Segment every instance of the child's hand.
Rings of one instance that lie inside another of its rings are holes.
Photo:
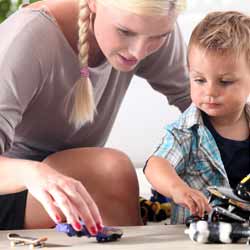
[[[197,215],[203,218],[205,211],[210,213],[211,207],[209,204],[207,199],[203,193],[197,190],[193,189],[186,185],[182,185],[180,186],[176,186],[172,192],[172,198],[174,202],[178,204],[188,208],[193,215]]]

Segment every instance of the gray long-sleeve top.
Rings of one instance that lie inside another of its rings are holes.
[[[186,49],[177,24],[162,48],[145,59],[132,72],[121,72],[116,70],[106,61],[98,67],[90,68],[90,76],[94,89],[94,94],[98,112],[93,123],[87,123],[78,130],[68,120],[70,108],[65,108],[65,100],[71,91],[80,74],[80,69],[78,58],[61,31],[54,18],[50,16],[43,10],[21,9],[0,25],[0,66],[1,70],[0,77],[0,153],[7,156],[18,158],[40,160],[54,152],[70,148],[81,147],[103,146],[107,139],[122,101],[134,74],[145,78],[154,89],[164,94],[170,103],[184,110],[190,104],[189,88],[186,65]]]

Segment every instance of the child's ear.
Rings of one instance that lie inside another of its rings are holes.
[[[96,0],[87,0],[88,5],[90,10],[92,13],[96,13]]]

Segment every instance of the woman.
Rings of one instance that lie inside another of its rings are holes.
[[[80,219],[84,220],[89,230],[94,233],[104,225],[141,225],[138,203],[138,182],[131,162],[125,154],[116,150],[103,148],[131,79],[135,74],[148,80],[152,87],[167,96],[170,103],[176,105],[183,110],[190,104],[187,76],[185,65],[185,48],[178,27],[175,23],[177,15],[184,8],[184,0],[146,0],[48,0],[38,2],[21,9],[0,25],[0,34],[5,34],[0,43],[1,84],[0,103],[0,146],[2,155],[0,159],[0,173],[2,177],[0,203],[1,208],[0,225],[2,229],[29,228],[45,228],[52,227],[57,223],[65,220],[77,230],[81,230]]]

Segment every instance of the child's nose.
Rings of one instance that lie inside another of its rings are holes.
[[[216,84],[210,82],[206,85],[205,90],[205,92],[207,96],[209,96],[214,97],[218,95],[218,89],[216,85]]]

